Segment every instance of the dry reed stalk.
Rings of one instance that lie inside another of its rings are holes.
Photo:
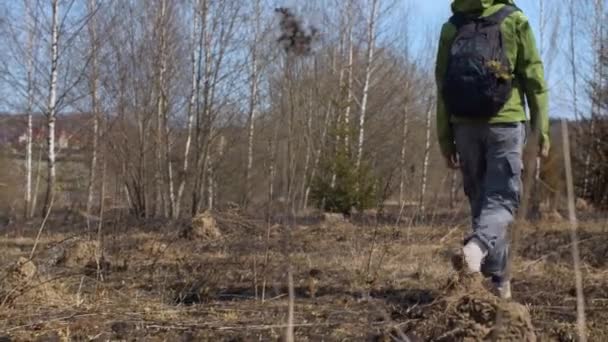
[[[585,310],[585,302],[583,290],[583,281],[577,232],[578,224],[576,213],[572,166],[570,150],[570,144],[568,130],[568,124],[566,120],[562,118],[561,123],[563,144],[564,160],[566,175],[567,187],[568,207],[570,226],[571,247],[575,277],[577,304],[577,319],[578,341],[583,342],[587,342]]]

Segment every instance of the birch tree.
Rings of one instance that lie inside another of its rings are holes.
[[[233,51],[229,48],[233,47],[236,30],[236,24],[241,10],[240,3],[233,1],[211,2],[207,0],[202,0],[201,31],[203,39],[203,46],[204,54],[202,60],[205,66],[201,70],[202,76],[201,89],[202,95],[200,108],[197,112],[195,136],[196,143],[195,156],[196,173],[194,177],[194,185],[192,191],[192,214],[196,215],[202,208],[204,203],[205,186],[209,184],[208,174],[209,170],[209,157],[213,140],[218,137],[216,122],[219,113],[225,103],[217,99],[219,87],[229,79],[229,75],[243,71],[234,66],[229,72],[225,69],[229,61],[228,56]]]
[[[348,58],[347,71],[348,75],[346,87],[347,94],[346,103],[346,107],[344,115],[344,129],[346,130],[344,136],[344,146],[346,153],[350,153],[350,129],[351,113],[353,105],[353,101],[354,93],[353,95],[354,67],[354,44],[353,40],[354,28],[354,18],[353,3],[348,1],[346,7],[348,47]],[[371,51],[372,57],[373,59],[373,51]]]
[[[413,76],[411,73],[411,68],[408,66],[406,70],[405,77],[403,104],[403,111],[401,115],[401,146],[399,166],[400,168],[399,193],[399,204],[402,209],[405,204],[405,193],[407,178],[407,160],[410,129],[410,120],[412,103],[411,90],[411,85]],[[408,55],[406,50],[406,56]]]
[[[249,105],[247,123],[247,162],[245,170],[245,175],[244,196],[243,205],[247,208],[251,194],[251,177],[253,165],[253,150],[254,144],[255,122],[258,104],[259,75],[258,44],[260,43],[261,25],[261,5],[260,0],[254,0],[254,7],[253,32],[250,50],[250,84]]]
[[[193,15],[191,38],[191,51],[190,56],[191,60],[191,92],[188,104],[187,123],[187,136],[184,149],[182,173],[174,208],[173,209],[173,218],[179,217],[181,210],[181,204],[189,170],[189,161],[191,153],[193,126],[195,113],[198,105],[198,98],[200,86],[200,79],[198,76],[200,73],[200,67],[202,54],[200,52],[202,49],[202,36],[199,31],[201,0],[194,0],[192,15]]]
[[[361,164],[363,152],[363,147],[365,136],[365,126],[370,85],[373,71],[373,66],[376,37],[376,22],[378,9],[380,0],[371,0],[371,6],[369,15],[367,19],[367,48],[364,79],[361,103],[361,108],[359,116],[359,129],[357,150],[356,167],[358,171],[361,167]]]
[[[176,206],[173,179],[173,167],[171,161],[171,150],[170,131],[168,125],[168,115],[167,110],[168,92],[167,85],[168,81],[166,75],[167,71],[168,47],[168,27],[169,23],[168,16],[168,5],[166,0],[161,0],[157,28],[158,26],[160,32],[158,34],[159,45],[157,91],[157,145],[157,188],[160,200],[158,204],[162,209],[164,217],[174,217],[173,210]]]
[[[59,0],[51,0],[51,13],[52,17],[51,28],[51,46],[50,53],[51,57],[50,76],[50,80],[47,111],[46,113],[47,119],[47,161],[48,165],[47,174],[47,187],[43,212],[43,216],[47,216],[50,212],[55,196],[56,177],[55,132],[55,127],[57,111],[57,89],[58,69],[59,47]]]
[[[422,176],[421,183],[419,205],[420,211],[423,215],[426,211],[425,200],[427,188],[428,174],[430,156],[431,148],[431,132],[432,104],[432,100],[429,100],[429,102],[426,113],[426,122],[425,129],[426,133],[424,154],[423,161]]]
[[[92,213],[92,208],[94,196],[94,187],[95,183],[98,158],[99,140],[100,131],[99,130],[101,111],[99,107],[98,90],[98,84],[99,68],[98,63],[99,47],[99,43],[97,35],[97,22],[94,13],[96,5],[96,0],[89,0],[88,5],[88,10],[91,17],[88,24],[91,54],[91,61],[89,77],[89,86],[91,105],[91,111],[93,115],[92,149],[89,170],[89,176],[87,192],[86,212],[87,214],[87,225],[91,224],[89,218]]]
[[[167,4],[165,0],[160,0],[155,27],[158,30],[156,39],[158,43],[157,49],[158,53],[157,67],[156,71],[157,75],[156,93],[156,115],[155,119],[156,123],[155,142],[155,161],[156,165],[155,172],[155,215],[167,217],[168,212],[167,207],[167,194],[164,190],[163,173],[164,168],[163,161],[163,150],[164,146],[162,137],[164,129],[163,123],[165,118],[163,118],[165,107],[165,83],[166,61],[166,38],[165,34],[166,30],[166,19]]]
[[[25,192],[24,215],[26,219],[33,217],[32,194],[32,144],[33,124],[32,119],[35,97],[34,93],[36,88],[34,71],[36,51],[35,40],[38,34],[38,21],[35,14],[37,11],[33,8],[32,0],[24,0],[25,14],[27,25],[28,35],[26,56],[27,60],[26,74],[27,82],[27,103],[26,107],[27,123],[26,133],[25,172],[26,182]]]

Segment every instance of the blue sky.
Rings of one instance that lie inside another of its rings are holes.
[[[563,13],[558,13],[562,2],[554,0],[516,0],[516,4],[521,8],[528,17],[538,40],[540,40],[539,34],[542,21],[540,7],[542,2],[546,6],[544,10],[545,36],[543,54],[546,64],[546,74],[551,92],[551,116],[570,116],[571,91],[569,87],[570,67],[565,52],[567,48],[568,17]],[[450,5],[452,0],[382,0],[385,4],[394,1],[395,6],[389,15],[392,19],[387,24],[387,29],[393,33],[385,37],[402,46],[406,45],[406,40],[398,34],[407,27],[410,37],[407,43],[410,51],[413,55],[424,59],[426,65],[430,70],[434,60],[434,49],[442,23],[446,21],[451,14]],[[585,70],[590,64],[590,36],[588,27],[578,33],[577,51],[582,71],[581,79],[585,78]],[[557,47],[547,48],[550,33],[556,25],[560,28]],[[0,111],[3,107],[2,98],[6,99],[13,92],[0,84]],[[582,15],[583,20],[581,25],[589,25],[593,20],[593,15]],[[297,0],[274,0],[278,3],[294,4],[299,7]],[[590,0],[579,0],[581,13]],[[585,94],[585,89],[579,89],[579,94]],[[14,3],[5,3],[10,9]],[[404,14],[406,10],[408,15],[406,21]],[[539,41],[539,48],[543,46]],[[4,57],[0,51],[0,58]],[[584,98],[578,102],[585,102]]]

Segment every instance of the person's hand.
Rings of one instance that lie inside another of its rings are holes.
[[[460,162],[458,154],[455,152],[445,157],[446,161],[447,167],[453,170],[459,169],[460,167]]]

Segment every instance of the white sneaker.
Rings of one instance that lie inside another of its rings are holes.
[[[487,254],[487,251],[475,241],[471,239],[463,248],[463,253],[465,261],[467,267],[469,272],[473,273],[477,273],[481,272],[481,267],[483,260]]]

